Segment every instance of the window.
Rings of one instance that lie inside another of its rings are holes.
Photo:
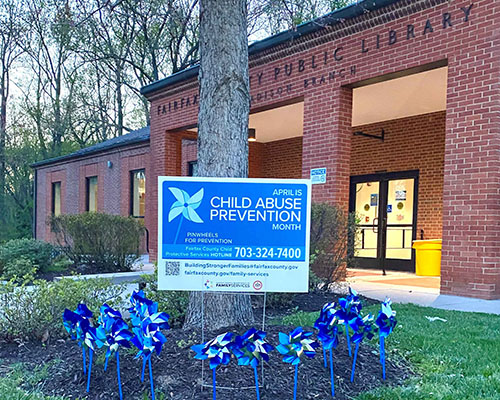
[[[143,218],[145,214],[145,193],[146,189],[145,184],[145,169],[131,171],[131,216],[139,218]]]
[[[86,211],[93,212],[97,212],[97,208],[98,186],[98,179],[97,175],[92,177],[86,177]]]
[[[197,161],[192,161],[188,163],[188,176],[197,176]]]
[[[53,216],[57,216],[61,214],[61,182],[53,182],[52,185],[52,205],[51,209]]]

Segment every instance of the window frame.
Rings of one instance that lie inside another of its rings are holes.
[[[129,191],[130,200],[129,203],[129,214],[131,217],[136,218],[142,219],[146,216],[144,215],[142,216],[138,215],[137,216],[133,214],[134,209],[134,175],[139,172],[143,172],[144,174],[144,181],[146,178],[146,172],[145,168],[138,168],[140,169],[130,170],[129,173],[129,182],[130,180]]]
[[[99,180],[97,175],[92,175],[94,176],[90,176],[86,177],[86,212],[98,212],[98,196]],[[90,211],[90,182],[94,177],[96,181],[97,191],[95,201],[95,206],[96,204],[95,210]]]
[[[197,167],[198,161],[199,160],[188,161],[188,176],[196,176],[193,174],[195,166]]]
[[[62,197],[61,199],[62,191],[62,182],[60,181],[54,181],[52,182],[51,183],[51,211],[52,215],[56,216],[55,213],[55,197],[56,187],[58,184],[59,188],[59,216],[62,212]]]

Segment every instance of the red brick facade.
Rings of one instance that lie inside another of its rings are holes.
[[[326,167],[328,172],[327,184],[314,186],[313,200],[335,202],[347,207],[350,173],[358,168],[351,156],[362,150],[350,148],[358,139],[351,140],[352,85],[386,75],[444,61],[448,67],[447,109],[445,122],[442,215],[443,258],[442,263],[442,293],[489,298],[500,298],[500,134],[500,3],[492,0],[464,1],[430,0],[401,0],[391,5],[344,21],[254,54],[250,58],[252,110],[257,111],[296,101],[304,101],[302,161],[302,177],[308,177],[311,168]],[[151,103],[151,167],[147,176],[147,210],[146,223],[152,233],[157,231],[156,190],[157,175],[178,175],[182,172],[181,129],[197,124],[197,80],[191,79],[168,86],[149,95]],[[423,218],[422,223],[429,224],[428,231],[438,233],[437,226]],[[420,160],[419,167],[423,168],[426,160]],[[156,237],[151,246],[156,250]]]
[[[37,168],[36,215],[36,238],[51,241],[53,237],[47,224],[47,218],[52,214],[52,183],[61,181],[61,213],[74,214],[86,211],[86,177],[97,176],[98,182],[98,195],[97,204],[99,212],[121,215],[129,215],[130,207],[130,171],[138,169],[149,170],[149,144],[145,143],[140,145],[133,145],[67,161],[48,165]],[[108,165],[108,160],[112,164],[110,169]]]

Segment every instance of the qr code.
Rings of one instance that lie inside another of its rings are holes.
[[[180,262],[166,262],[166,270],[165,274],[168,275],[172,276],[173,274],[174,276],[180,274]]]

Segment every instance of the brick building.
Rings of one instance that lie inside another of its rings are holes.
[[[253,44],[249,47],[250,81],[252,101],[249,128],[255,129],[255,140],[249,143],[249,169],[251,177],[296,178],[309,177],[312,168],[327,168],[327,183],[313,186],[313,201],[340,204],[357,212],[362,218],[357,255],[362,266],[414,270],[414,255],[411,249],[411,240],[442,238],[441,293],[492,299],[500,298],[500,114],[500,2],[488,0],[365,0],[311,22]],[[47,214],[54,210],[53,198],[60,190],[61,212],[78,212],[87,209],[92,175],[110,184],[97,185],[97,210],[127,214],[133,209],[133,170],[142,169],[145,175],[145,224],[150,232],[157,232],[157,176],[187,175],[196,170],[196,132],[198,104],[198,70],[195,66],[147,86],[141,90],[151,103],[151,128],[147,140],[62,159],[37,163],[37,201],[36,236],[42,238],[51,238],[44,224]],[[150,257],[156,258],[156,234],[151,234]]]

